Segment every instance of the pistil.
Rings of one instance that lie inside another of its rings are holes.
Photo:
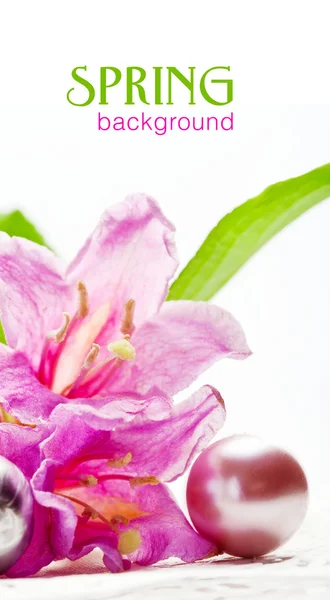
[[[130,337],[127,333],[124,338],[121,340],[110,343],[107,348],[111,352],[115,355],[122,360],[133,360],[136,356],[135,348],[129,341]]]
[[[85,359],[83,366],[79,375],[75,381],[64,389],[61,393],[61,395],[66,396],[70,393],[78,389],[83,382],[92,365],[96,359],[98,355],[101,347],[97,344],[93,343],[90,351]]]

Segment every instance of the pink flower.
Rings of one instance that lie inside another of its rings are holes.
[[[188,562],[205,557],[216,548],[193,530],[163,482],[174,480],[188,468],[195,455],[205,448],[224,421],[225,411],[222,399],[216,391],[206,385],[188,400],[171,409],[166,417],[153,419],[144,415],[142,410],[134,415],[133,400],[122,399],[120,408],[113,402],[107,404],[102,400],[95,400],[95,408],[87,405],[69,404],[57,406],[47,423],[33,428],[7,423],[0,423],[0,453],[18,466],[30,482],[35,500],[34,516],[35,526],[32,541],[23,555],[7,574],[12,577],[31,575],[54,560],[66,558],[74,560],[87,554],[96,547],[102,550],[106,566],[114,573],[128,568],[132,561],[140,565],[149,565],[172,556]],[[150,398],[150,403],[158,399]]]
[[[78,402],[97,397],[110,399],[116,395],[130,394],[143,398],[154,387],[171,396],[188,386],[206,369],[217,360],[224,357],[242,359],[250,354],[243,331],[235,319],[226,311],[206,303],[185,301],[165,302],[169,283],[177,267],[177,259],[173,237],[174,227],[165,218],[154,200],[144,195],[135,195],[106,211],[95,230],[66,271],[50,250],[20,238],[12,238],[0,233],[0,297],[1,317],[9,347],[0,346],[1,395],[3,408],[24,422],[34,423],[47,419],[56,405],[74,400]]]

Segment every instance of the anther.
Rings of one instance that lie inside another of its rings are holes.
[[[100,350],[100,346],[98,344],[94,343],[93,342],[92,347],[87,356],[85,359],[83,366],[84,369],[88,370],[96,359],[98,355]]]
[[[80,485],[84,486],[85,487],[95,487],[98,483],[98,479],[92,475],[84,475],[80,477],[79,481]]]
[[[124,335],[127,334],[132,334],[134,330],[134,326],[133,322],[135,309],[135,302],[132,298],[125,303],[124,312],[121,324],[121,331]]]
[[[114,354],[122,360],[132,360],[136,357],[136,352],[134,346],[130,343],[128,339],[124,338],[124,339],[114,342],[110,343],[108,346],[108,350]]]
[[[119,524],[127,525],[131,522],[130,521],[128,518],[121,515],[114,515],[111,519],[111,523],[115,532],[119,534],[120,532]]]
[[[156,477],[152,476],[147,476],[145,477],[134,477],[129,480],[130,485],[132,488],[149,484],[150,485],[158,485],[159,481]]]
[[[87,507],[83,509],[82,515],[83,517],[87,517],[87,521],[89,519],[95,520],[98,518],[98,514],[97,511],[96,511],[91,508]]]
[[[47,337],[49,339],[53,339],[55,343],[59,343],[63,342],[66,336],[69,326],[71,319],[69,313],[65,312],[63,312],[63,322],[60,328],[59,329],[48,332]]]
[[[107,462],[107,466],[111,467],[112,468],[119,468],[123,467],[127,465],[131,462],[132,458],[132,456],[131,452],[128,452],[123,458],[115,459],[109,459]]]
[[[77,286],[78,294],[79,298],[78,301],[78,305],[77,318],[82,319],[86,317],[88,315],[89,311],[89,307],[88,294],[87,289],[85,285],[82,281],[78,281]]]

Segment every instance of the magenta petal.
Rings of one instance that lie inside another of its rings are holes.
[[[0,349],[0,370],[1,376],[0,401],[6,411],[10,412],[14,416],[24,423],[28,423],[32,424],[47,419],[53,410],[59,403],[66,402],[65,398],[59,396],[48,389],[39,382],[26,355],[20,352],[16,352],[3,345]]]
[[[112,403],[96,411],[89,406],[72,407],[68,404],[60,406],[51,415],[51,424],[57,426],[55,432],[43,445],[44,455],[65,464],[82,455],[85,461],[103,457],[103,459],[126,456],[130,451],[132,459],[128,466],[121,469],[121,473],[129,472],[131,476],[152,475],[166,481],[174,480],[188,468],[196,454],[206,447],[216,433],[223,425],[225,418],[225,409],[220,393],[206,385],[187,400],[174,407],[162,420],[151,420],[139,415],[128,423],[127,416],[123,411],[120,424],[118,409],[112,412]],[[76,473],[82,474],[81,468],[86,471],[84,464]]]
[[[26,352],[35,369],[37,368],[42,348],[47,331],[59,327],[61,320],[61,312],[68,309],[70,293],[63,277],[63,269],[61,263],[50,250],[37,244],[21,238],[10,238],[6,233],[0,233],[0,306],[2,313],[1,318],[9,347]]]
[[[143,565],[149,565],[171,557],[175,557],[187,562],[191,562],[205,557],[214,549],[211,543],[195,532],[176,503],[168,488],[160,483],[154,486],[148,485],[137,487],[132,489],[128,482],[107,481],[101,485],[94,487],[75,490],[75,494],[82,500],[90,504],[110,519],[119,506],[128,510],[129,524],[120,526],[120,532],[132,529],[140,531],[141,544],[137,550],[128,555],[128,559]],[[118,538],[106,525],[90,520],[86,522],[79,518],[73,549],[70,553],[70,558],[77,558],[97,547],[101,549],[105,555],[104,561],[109,569],[116,572],[123,569],[123,565],[119,559],[117,550]]]
[[[92,523],[85,524],[81,521],[76,530],[74,543],[67,557],[71,560],[76,560],[90,553],[96,548],[100,549],[104,554],[104,565],[112,572],[117,573],[125,570],[124,562],[120,554],[117,549],[118,540],[116,535],[112,534],[110,530],[106,531],[106,529],[102,535],[99,528],[93,527]]]
[[[148,513],[147,516],[141,517],[131,522],[129,526],[139,530],[142,542],[139,548],[128,557],[139,565],[150,565],[169,558],[174,557],[186,562],[192,562],[206,557],[215,550],[212,544],[200,535],[193,529],[176,503],[168,488],[161,484],[155,486],[145,486],[137,490],[137,500],[141,509]]]
[[[83,280],[88,289],[92,311],[101,306],[108,306],[110,320],[98,340],[100,344],[109,342],[112,334],[119,326],[125,302],[131,298],[136,301],[135,324],[139,325],[149,316],[157,311],[167,294],[169,282],[178,266],[173,238],[174,227],[164,216],[155,200],[143,194],[136,194],[106,211],[91,237],[87,241],[68,270],[68,280],[74,284],[79,280]]]
[[[174,407],[171,415],[161,421],[138,423],[133,423],[113,432],[111,440],[112,451],[121,456],[130,451],[134,457],[129,466],[130,470],[134,469],[138,475],[142,473],[156,476],[163,481],[171,481],[182,475],[192,462],[195,456],[205,448],[224,424],[226,414],[224,404],[219,392],[209,386],[204,386],[185,401],[180,403]]]
[[[150,386],[150,381],[171,396],[189,386],[197,377],[218,360],[226,358],[244,359],[251,354],[243,331],[240,325],[230,313],[214,305],[202,302],[182,301],[164,303],[159,313],[143,324],[133,336],[132,342],[136,350],[136,359],[119,371],[117,376],[105,386],[104,393],[111,389],[117,392],[124,389],[146,394]]]
[[[0,423],[0,454],[15,464],[29,480],[40,466],[40,443],[47,437],[49,430],[47,426],[43,426],[33,429],[29,427],[24,427],[14,424]]]

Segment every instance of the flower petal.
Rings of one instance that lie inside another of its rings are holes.
[[[29,480],[40,466],[40,450],[39,445],[47,436],[48,432],[48,428],[43,426],[33,429],[29,427],[24,427],[14,424],[4,423],[0,423],[0,456],[3,456],[15,464]]]
[[[112,402],[97,411],[87,406],[73,409],[69,404],[59,406],[53,413],[50,421],[52,425],[58,425],[53,435],[43,444],[43,452],[46,457],[55,459],[65,465],[71,461],[79,463],[76,469],[71,465],[69,471],[79,476],[88,470],[88,474],[96,475],[100,474],[100,465],[87,466],[85,462],[103,458],[103,473],[112,473],[106,463],[106,459],[123,457],[131,452],[133,458],[128,465],[120,469],[120,473],[128,473],[132,476],[140,476],[151,475],[166,481],[174,480],[187,469],[196,454],[206,447],[216,433],[223,425],[225,418],[225,409],[220,394],[210,386],[205,386],[195,393],[192,397],[176,406],[162,420],[152,420],[141,417],[128,422],[124,411],[120,423],[118,419],[119,411],[112,412]]]
[[[150,565],[169,558],[174,557],[189,563],[206,557],[215,550],[213,545],[194,530],[187,520],[167,487],[159,483],[156,487],[146,486],[137,490],[137,502],[147,515],[131,521],[129,527],[138,528],[142,541],[140,547],[133,553],[129,555],[130,560],[140,565]]]
[[[72,546],[77,522],[77,515],[74,507],[72,503],[53,493],[58,465],[56,461],[47,459],[42,462],[40,467],[32,479],[31,483],[35,498],[39,505],[51,512],[51,519],[48,525],[48,539],[54,553],[54,559],[59,560],[65,558],[69,552]]]
[[[147,485],[133,488],[127,482],[119,481],[108,481],[91,488],[77,488],[72,492],[74,496],[91,506],[109,520],[114,517],[127,519],[128,523],[118,525],[121,533],[134,529],[142,540],[138,549],[128,554],[127,558],[142,565],[149,565],[171,557],[175,557],[186,562],[191,562],[205,557],[214,550],[212,543],[206,540],[195,531],[190,525],[167,487],[160,483],[154,486]],[[107,525],[91,519],[87,522],[79,518],[75,536],[74,548],[70,553],[70,558],[79,558],[97,547],[105,553],[105,563],[110,570],[116,572],[123,570],[123,566],[119,559],[117,548],[118,538]]]
[[[113,534],[105,528],[101,528],[101,531],[91,523],[84,524],[83,522],[79,522],[76,531],[73,545],[68,555],[69,560],[76,560],[92,552],[95,548],[99,548],[104,554],[104,564],[111,572],[116,573],[124,571],[125,567],[123,559],[117,549],[117,536]]]
[[[174,406],[172,413],[168,418],[158,421],[128,424],[114,431],[111,438],[111,447],[116,456],[124,456],[126,452],[131,452],[133,457],[127,471],[135,470],[137,475],[152,475],[163,481],[173,481],[185,472],[192,462],[195,456],[205,448],[224,424],[226,414],[224,404],[219,392],[209,386],[204,386],[185,401]]]
[[[56,405],[67,400],[52,392],[39,382],[29,361],[26,355],[21,352],[16,352],[2,345],[0,349],[1,395],[0,401],[4,409],[24,423],[33,424],[47,419]]]
[[[164,216],[155,200],[143,194],[135,194],[105,212],[101,221],[93,233],[68,269],[68,280],[73,283],[82,280],[87,288],[92,311],[107,306],[110,319],[97,340],[101,345],[110,341],[113,334],[119,327],[125,303],[130,299],[137,301],[134,319],[136,325],[142,323],[147,317],[156,312],[167,294],[169,282],[178,266],[173,238],[174,227]]]
[[[50,250],[37,244],[21,238],[10,238],[7,234],[0,232],[0,306],[2,313],[1,318],[9,346],[25,352],[36,370],[39,362],[42,348],[47,331],[58,327],[62,311],[67,309],[70,293],[63,277],[63,271],[61,263]]]
[[[134,335],[132,341],[136,351],[136,358],[121,369],[104,386],[102,393],[122,390],[146,393],[150,386],[150,381],[169,395],[173,395],[187,387],[203,372],[218,360],[225,357],[243,359],[251,354],[243,331],[240,325],[230,313],[214,305],[202,302],[185,301],[165,302],[158,314],[143,324]]]

